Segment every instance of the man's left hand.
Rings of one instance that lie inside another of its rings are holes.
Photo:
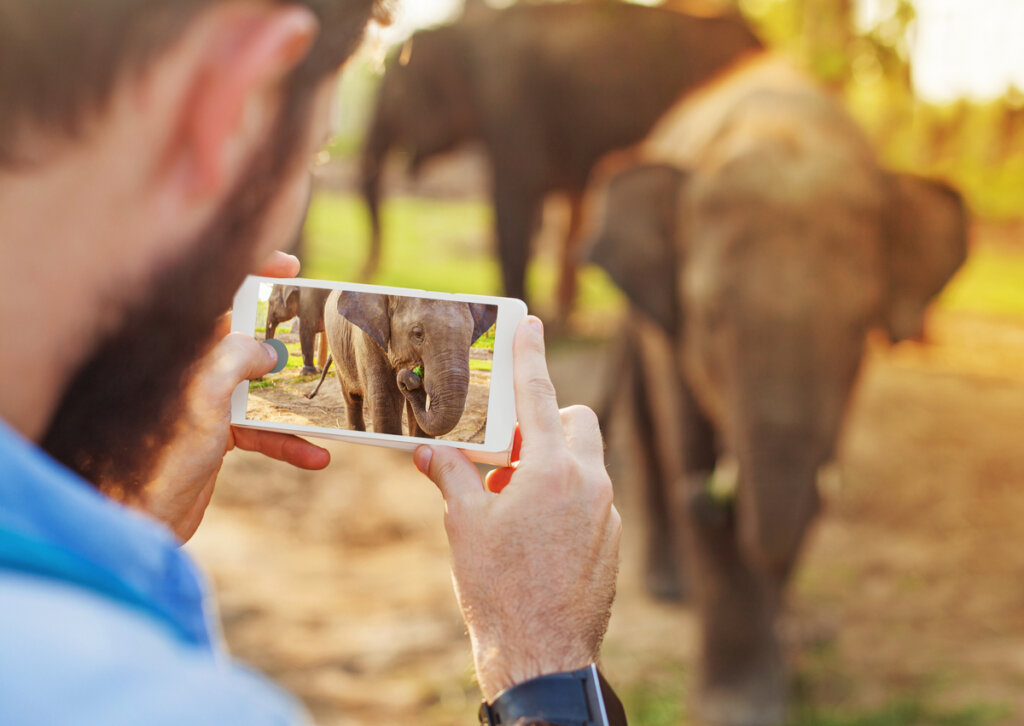
[[[235,447],[260,453],[304,469],[319,470],[329,465],[330,455],[326,450],[295,436],[280,433],[232,427],[230,423],[230,401],[232,393],[241,382],[258,378],[272,370],[277,361],[275,350],[246,334],[232,333],[223,338],[199,364],[187,395],[186,412],[179,424],[179,433],[166,450],[156,477],[146,488],[142,508],[167,524],[185,542],[196,532],[210,501],[225,454]],[[298,272],[298,259],[277,252],[257,273],[263,276],[294,277]]]

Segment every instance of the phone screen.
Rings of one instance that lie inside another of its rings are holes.
[[[254,332],[256,339],[275,338],[286,345],[290,355],[284,370],[250,382],[245,412],[246,421],[407,436],[429,437],[467,444],[483,444],[486,440],[498,311],[497,305],[443,299],[263,282],[259,283]]]

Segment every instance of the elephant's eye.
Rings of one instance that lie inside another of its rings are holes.
[[[414,340],[418,342],[422,342],[424,338],[424,331],[421,327],[417,326],[412,329],[412,336]]]

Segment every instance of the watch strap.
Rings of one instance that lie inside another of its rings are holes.
[[[480,709],[480,723],[489,726],[512,726],[522,719],[532,722],[541,722],[555,726],[627,726],[624,709],[614,692],[601,675],[596,666],[593,664],[577,671],[544,675],[516,685],[500,694],[491,704],[484,702]]]

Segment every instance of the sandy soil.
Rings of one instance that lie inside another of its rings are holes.
[[[337,377],[332,369],[316,397],[311,400],[305,397],[316,388],[320,376],[299,376],[298,371],[290,370],[268,376],[264,379],[278,385],[262,388],[254,387],[250,392],[247,418],[251,420],[279,422],[293,424],[348,429],[346,406]],[[463,416],[453,430],[439,439],[482,444],[486,437],[486,423],[489,400],[491,375],[489,371],[473,371],[470,376],[470,386]],[[490,361],[492,352],[473,348],[471,358]],[[374,430],[371,413],[367,408],[364,413],[367,430]],[[403,412],[403,430],[408,431],[408,414]]]
[[[826,509],[811,538],[792,591],[790,647],[799,702],[857,710],[918,698],[943,708],[992,706],[992,719],[942,723],[1024,724],[1024,322],[949,315],[930,319],[930,344],[872,348],[846,427],[837,474],[825,489]],[[324,473],[299,472],[244,452],[229,455],[212,507],[191,548],[216,582],[229,643],[235,653],[298,694],[323,726],[414,723],[434,726],[473,723],[477,701],[467,640],[451,591],[441,500],[433,485],[415,472],[408,455],[355,445],[329,444],[335,461]],[[605,671],[625,695],[691,680],[696,630],[689,610],[650,602],[640,587],[641,520],[629,471],[630,454],[611,430],[609,459],[626,525],[620,591],[605,648]],[[551,367],[562,403],[594,403],[603,377],[605,345],[552,344]]]

